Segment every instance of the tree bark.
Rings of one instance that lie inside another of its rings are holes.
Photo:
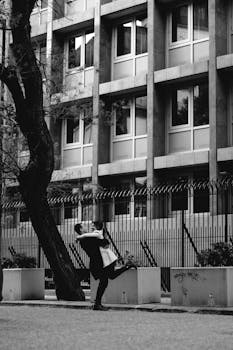
[[[16,67],[4,67],[0,66],[0,78],[7,86],[12,95],[14,101],[16,112],[16,119],[23,134],[27,141],[30,153],[30,159],[26,168],[18,173],[18,178],[20,191],[30,216],[31,222],[43,250],[53,272],[56,287],[56,291],[58,299],[71,300],[85,300],[84,294],[80,286],[80,282],[74,266],[59,232],[58,231],[47,201],[47,188],[50,181],[54,167],[54,161],[53,142],[44,118],[42,80],[41,74],[37,64],[31,41],[30,33],[31,29],[29,20],[33,8],[35,4],[36,0],[12,0],[12,5],[10,17],[10,23],[13,41],[11,47],[15,61]],[[24,84],[22,89],[20,83]]]

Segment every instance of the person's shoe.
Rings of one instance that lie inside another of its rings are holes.
[[[100,304],[94,304],[93,309],[94,310],[103,311],[107,311],[110,310],[106,307]]]

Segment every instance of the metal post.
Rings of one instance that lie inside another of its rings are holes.
[[[182,210],[181,217],[181,236],[182,234],[181,239],[181,265],[183,268],[185,264],[183,263],[185,263],[184,259],[185,260],[184,252],[185,246],[185,231],[184,214],[184,210]]]
[[[38,245],[37,258],[37,267],[40,268],[41,264],[41,246],[39,242],[38,241]]]
[[[225,241],[227,244],[228,240],[228,192],[226,188],[224,191],[224,199],[225,203],[224,207],[225,211],[225,229],[224,227],[225,231]]]

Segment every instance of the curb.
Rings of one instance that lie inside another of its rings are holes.
[[[145,306],[141,305],[107,305],[108,309],[112,311],[140,311],[145,312],[168,313],[184,313],[210,315],[220,315],[233,316],[233,308],[209,308],[203,307],[199,308],[195,307],[181,307],[165,306],[165,305],[161,307],[161,303],[158,306],[152,305]],[[58,308],[75,309],[92,310],[92,304],[83,302],[78,303],[76,302],[57,302],[51,301],[53,302],[33,301],[1,301],[0,306],[20,306],[39,307]]]

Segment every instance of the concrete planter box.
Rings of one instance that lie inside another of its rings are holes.
[[[103,303],[112,304],[136,304],[151,303],[155,302],[159,303],[161,299],[161,281],[160,268],[154,267],[138,267],[140,268],[128,270],[114,280],[109,280],[109,283],[102,300]],[[96,281],[91,275],[91,301],[94,302],[99,281],[99,280]]]
[[[196,267],[192,268],[171,268],[171,304],[177,306],[181,305],[188,306],[233,306],[233,267]]]
[[[44,268],[16,268],[14,269],[3,269],[3,300],[35,300],[44,299],[44,291],[45,287],[44,286],[45,282],[44,275]]]

